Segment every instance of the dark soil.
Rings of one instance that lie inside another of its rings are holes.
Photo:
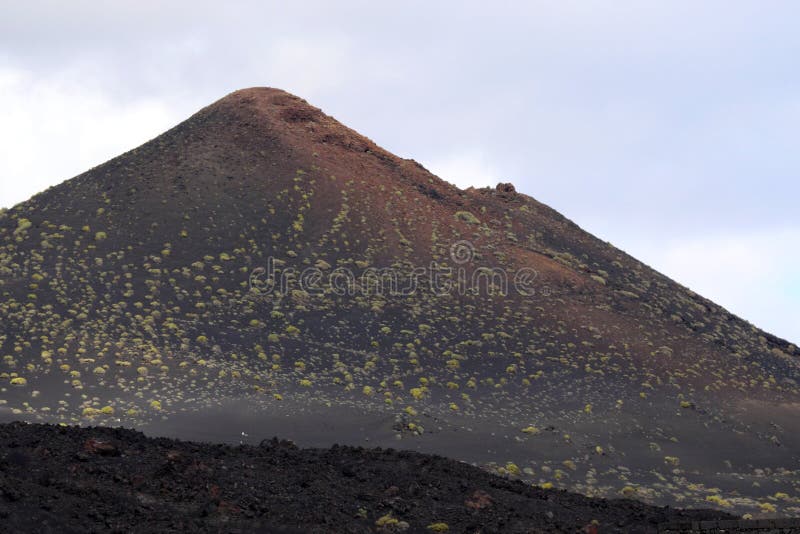
[[[19,423],[0,425],[0,528],[5,532],[380,532],[430,532],[429,525],[445,523],[451,532],[654,532],[662,522],[731,518],[722,511],[663,509],[628,500],[593,499],[559,490],[546,490],[496,476],[469,465],[440,457],[387,449],[371,449],[335,446],[329,449],[299,449],[288,441],[265,440],[258,446],[228,446],[148,438],[141,433],[127,429],[66,427]]]

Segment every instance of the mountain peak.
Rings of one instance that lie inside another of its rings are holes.
[[[365,153],[376,157],[384,163],[395,167],[408,164],[410,160],[404,160],[382,149],[370,139],[349,128],[301,98],[280,89],[268,87],[253,87],[234,91],[199,112],[187,121],[191,129],[196,129],[193,120],[202,120],[204,130],[213,130],[217,127],[222,127],[216,132],[205,132],[242,140],[249,135],[250,141],[268,139],[279,143],[296,158],[314,157],[318,166],[325,162],[335,168],[351,165],[364,166],[351,160],[356,153],[361,157]]]
[[[268,87],[252,87],[234,91],[209,106],[210,109],[236,109],[251,112],[257,112],[271,117],[277,115],[287,122],[303,122],[312,121],[324,115],[320,110],[299,97],[280,89]]]

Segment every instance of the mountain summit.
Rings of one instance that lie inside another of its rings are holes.
[[[374,443],[446,454],[541,484],[552,484],[592,494],[634,496],[651,502],[714,505],[755,514],[772,510],[799,513],[798,348],[758,329],[588,233],[558,213],[505,183],[493,188],[461,190],[430,173],[418,163],[392,155],[296,96],[274,89],[254,88],[233,92],[152,141],[46,191],[0,215],[0,339],[3,414],[38,421],[134,426],[183,437],[239,440],[245,429],[283,435],[304,444]]]

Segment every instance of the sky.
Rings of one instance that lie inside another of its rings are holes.
[[[583,1],[457,2],[295,1],[289,2],[117,1],[112,3],[31,0],[0,5],[0,207],[9,207],[144,142],[233,90],[254,86],[280,87],[301,97],[400,156],[416,159],[441,177],[462,187],[511,182],[522,192],[550,205],[589,231],[762,328],[800,344],[800,68],[799,3],[775,1]]]

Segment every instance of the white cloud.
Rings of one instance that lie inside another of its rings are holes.
[[[800,250],[797,246],[800,241],[800,228],[791,227],[736,235],[704,236],[661,244],[645,244],[632,252],[648,264],[698,293],[714,301],[759,327],[795,343],[800,343],[800,308],[796,305],[800,286]]]
[[[177,121],[166,105],[156,100],[142,99],[124,103],[117,102],[109,95],[91,85],[91,80],[75,70],[45,79],[35,77],[20,69],[2,68],[0,72],[0,193],[0,207],[9,207],[22,201],[56,183],[63,181],[145,142],[161,133]]]
[[[337,88],[346,81],[350,72],[348,68],[350,52],[348,43],[342,39],[328,39],[321,41],[286,39],[277,42],[270,48],[265,79],[272,85],[310,100],[321,92]]]
[[[424,162],[425,166],[432,172],[441,178],[463,189],[471,186],[476,187],[493,186],[502,181],[501,174],[495,166],[491,163],[479,152],[462,152],[448,155],[442,158]]]

